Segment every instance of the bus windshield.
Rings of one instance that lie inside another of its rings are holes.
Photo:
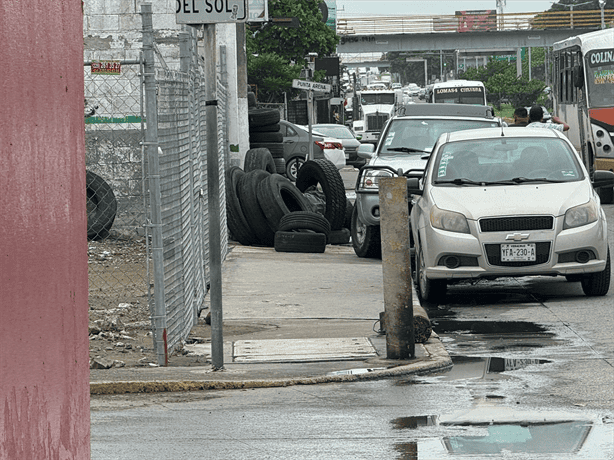
[[[586,74],[587,78],[587,87],[589,98],[589,106],[593,108],[598,107],[612,107],[612,96],[614,93],[614,49],[602,49],[588,52],[586,55],[586,60],[587,70]]]

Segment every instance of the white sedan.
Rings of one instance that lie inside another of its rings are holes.
[[[440,301],[449,283],[464,279],[494,279],[498,277],[545,276],[565,276],[569,282],[580,282],[584,293],[589,296],[603,296],[609,291],[611,267],[606,219],[595,188],[614,184],[614,172],[596,171],[592,182],[574,147],[565,136],[555,130],[487,128],[442,134],[434,147],[423,177],[408,179],[408,193],[413,195],[410,217],[415,252],[416,278],[419,295],[426,301]]]

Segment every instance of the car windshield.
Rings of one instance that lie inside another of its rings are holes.
[[[399,155],[402,152],[411,153],[406,150],[410,149],[415,152],[422,153],[431,151],[434,144],[442,133],[479,128],[498,127],[498,121],[490,120],[444,119],[406,119],[400,118],[392,121],[385,135],[385,139],[378,155],[383,156]]]
[[[454,142],[443,145],[436,155],[433,183],[441,185],[505,185],[540,182],[570,182],[582,180],[584,176],[576,155],[566,142],[561,139],[533,138],[491,138]]]
[[[329,137],[333,137],[339,139],[355,139],[351,132],[348,128],[341,125],[337,126],[330,126],[314,125],[313,129]]]
[[[392,93],[378,93],[364,94],[364,92],[361,96],[361,105],[374,105],[378,104],[389,105],[394,105],[395,101],[395,95]]]

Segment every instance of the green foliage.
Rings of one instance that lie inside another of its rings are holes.
[[[301,68],[306,65],[305,57],[312,52],[318,53],[319,57],[334,53],[339,40],[336,34],[322,22],[322,16],[316,1],[308,0],[269,0],[269,18],[299,18],[300,28],[283,27],[270,22],[262,26],[249,28],[246,36],[248,83],[257,85],[259,100],[263,102],[283,102],[283,92],[291,91],[292,79],[298,78]],[[324,72],[317,72],[313,80],[318,81],[324,77]]]

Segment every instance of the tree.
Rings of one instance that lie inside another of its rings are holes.
[[[259,100],[269,102],[283,102],[283,93],[291,90],[292,79],[298,77],[302,68],[306,65],[305,57],[310,53],[314,52],[321,56],[331,55],[335,50],[339,40],[336,33],[322,22],[322,15],[318,7],[318,2],[311,0],[269,0],[269,18],[298,18],[300,24],[298,28],[286,27],[276,24],[271,21],[259,27],[248,27],[246,40],[247,52],[248,83],[257,85]],[[318,81],[325,75],[321,72],[315,75],[314,80]]]

